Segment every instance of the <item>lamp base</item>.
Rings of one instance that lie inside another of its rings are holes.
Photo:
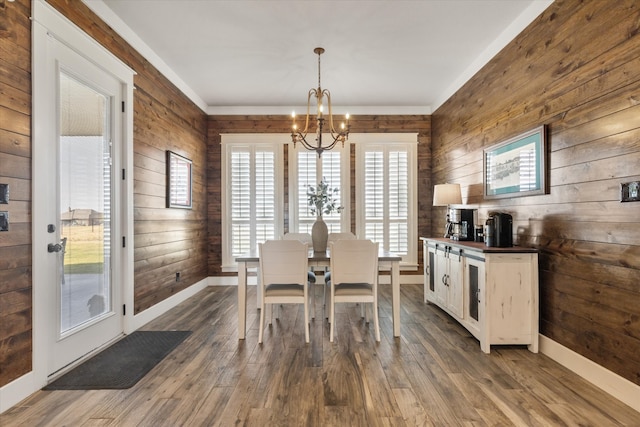
[[[445,228],[444,238],[451,238],[453,235],[453,224],[447,220],[447,224]]]

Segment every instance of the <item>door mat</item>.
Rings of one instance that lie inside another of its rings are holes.
[[[103,389],[126,389],[132,387],[177,346],[190,335],[192,331],[136,331],[122,339],[43,388],[43,390],[80,390]]]

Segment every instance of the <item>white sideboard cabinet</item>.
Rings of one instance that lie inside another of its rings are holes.
[[[442,238],[420,238],[423,242],[423,251],[425,271],[424,280],[424,300],[440,307],[467,329],[480,343],[481,350],[489,354],[491,345],[524,344],[534,353],[538,353],[538,318],[539,314],[538,301],[538,253],[534,248],[512,247],[507,248],[487,247],[482,243],[453,241]]]

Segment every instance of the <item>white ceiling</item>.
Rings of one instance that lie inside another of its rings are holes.
[[[321,88],[331,90],[334,113],[371,114],[430,114],[544,10],[552,0],[270,0],[84,0],[86,4],[167,76],[208,114],[289,114],[294,108],[301,114],[309,89],[317,87],[318,71],[317,55],[312,52],[316,46],[327,50],[321,57]]]

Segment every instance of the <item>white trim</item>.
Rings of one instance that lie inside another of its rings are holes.
[[[106,23],[119,35],[147,60],[161,73],[169,80],[203,111],[207,111],[207,105],[160,57],[117,15],[101,0],[82,0],[84,4]]]
[[[441,106],[473,77],[483,67],[491,61],[491,59],[510,43],[545,10],[553,3],[553,0],[535,0],[517,17],[513,20],[505,30],[482,52],[475,59],[453,82],[449,87],[444,90],[431,106],[431,110],[435,111]]]
[[[408,236],[415,236],[417,232],[418,199],[417,186],[418,155],[417,151],[418,133],[370,133],[349,135],[349,140],[356,145],[356,182],[365,183],[365,154],[373,145],[375,150],[382,149],[385,153],[385,159],[387,159],[388,149],[393,146],[402,147],[408,154],[407,159],[409,198]],[[356,235],[363,236],[366,228],[364,196],[364,183],[356,187],[356,207],[355,211],[356,225]],[[408,267],[418,265],[418,239],[409,239],[407,253],[403,258],[401,266]]]
[[[284,166],[283,152],[281,148],[290,136],[286,134],[275,134],[245,133],[243,134],[221,134],[221,156],[222,162],[221,166],[222,202],[222,263],[221,267],[223,272],[237,272],[237,264],[230,251],[230,243],[232,239],[231,215],[231,192],[226,190],[231,184],[229,180],[229,172],[230,158],[235,147],[246,147],[251,154],[251,165],[255,160],[255,154],[260,145],[266,146],[268,150],[273,150],[274,158],[274,177],[276,190],[274,195],[275,213],[275,221],[274,238],[282,234],[284,218],[283,198]],[[255,216],[251,220],[255,226]],[[255,176],[251,185],[255,185]]]
[[[242,133],[226,134],[220,134],[222,144],[231,144],[235,143],[242,144],[251,144],[258,143],[279,144],[283,145],[291,142],[291,135],[286,133]]]
[[[430,115],[433,109],[429,106],[352,106],[348,107],[333,105],[332,109],[333,116],[335,117],[349,113],[357,122],[357,115]],[[210,115],[290,115],[292,111],[307,111],[307,106],[286,107],[282,106],[207,106],[206,113]]]
[[[34,372],[32,371],[22,376],[0,388],[0,414],[11,408],[37,391],[41,389],[44,385],[39,382]]]
[[[105,63],[109,64],[109,73],[117,75],[136,74],[134,70],[132,69],[116,56],[78,27],[72,22],[58,12],[51,6],[43,0],[33,0],[32,20],[42,25],[46,30],[48,35],[51,35],[64,44],[81,55],[86,57],[86,53],[96,49],[96,53],[90,58],[86,58],[101,68],[105,69]]]
[[[208,286],[238,286],[238,279],[237,275],[235,276],[209,276],[208,280]],[[247,277],[247,285],[252,286],[250,285],[257,286],[257,276],[253,275]]]
[[[205,278],[174,295],[156,304],[133,317],[132,324],[132,331],[136,330],[170,310],[179,304],[190,298],[208,286],[209,282],[208,278]]]
[[[360,143],[411,143],[418,144],[418,133],[414,132],[409,132],[407,133],[349,133],[349,142],[357,144]]]
[[[540,352],[562,365],[609,394],[640,413],[640,386],[639,386],[581,355],[541,334],[540,335]]]
[[[90,9],[138,52],[144,57],[161,73],[187,96],[193,102],[208,115],[289,115],[292,110],[299,111],[306,111],[307,106],[219,106],[210,106],[183,80],[170,67],[150,46],[141,39],[133,29],[129,26],[101,0],[81,0]],[[433,112],[430,106],[336,106],[332,106],[335,116],[347,113],[354,115],[429,115]]]

